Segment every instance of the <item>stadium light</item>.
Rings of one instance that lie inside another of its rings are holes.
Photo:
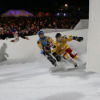
[[[68,7],[68,4],[65,4],[65,7]]]
[[[61,13],[57,13],[57,16],[61,15],[59,14]]]
[[[66,13],[64,13],[64,16],[66,16]]]
[[[80,11],[80,8],[77,9]]]

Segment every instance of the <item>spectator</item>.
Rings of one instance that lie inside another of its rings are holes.
[[[79,18],[70,16],[64,17],[60,16],[62,17],[53,16],[50,16],[46,17],[33,18],[25,17],[16,17],[18,18],[12,17],[3,17],[5,18],[0,17],[0,38],[2,39],[6,39],[6,37],[10,38],[15,37],[16,33],[15,35],[14,31],[16,28],[16,32],[18,33],[18,36],[22,36],[22,37],[24,36],[33,35],[37,34],[38,31],[43,28],[48,28],[53,29],[51,28],[60,29],[73,29],[78,22],[79,22]],[[23,36],[21,35],[23,34]]]

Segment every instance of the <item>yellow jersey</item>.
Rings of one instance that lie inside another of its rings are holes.
[[[70,41],[74,40],[73,39],[73,36],[72,35],[68,36],[70,37],[62,36],[62,41],[60,42],[56,40],[54,44],[55,46],[54,50],[52,50],[52,53],[55,52],[59,55],[61,55],[63,52],[69,48],[69,46],[67,42]]]

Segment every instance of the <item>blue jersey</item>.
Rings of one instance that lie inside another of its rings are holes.
[[[44,39],[41,39],[40,37],[39,41],[41,41],[42,46],[46,46],[45,47],[49,45],[47,44],[49,44],[46,36],[44,36]]]
[[[44,39],[39,38],[39,40],[37,42],[38,45],[41,50],[42,55],[43,53],[43,48],[45,47],[49,48],[47,47],[51,44],[49,43],[53,43],[53,39],[51,37],[45,36],[44,35]]]

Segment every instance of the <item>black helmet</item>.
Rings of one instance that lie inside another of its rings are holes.
[[[57,33],[55,37],[56,38],[60,37],[62,35],[59,33]]]

